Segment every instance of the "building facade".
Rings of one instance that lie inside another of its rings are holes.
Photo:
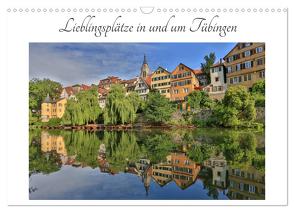
[[[141,77],[138,78],[137,81],[136,85],[134,89],[134,91],[138,93],[140,97],[144,100],[147,100],[147,96],[150,90],[150,86],[151,76],[149,76],[145,79],[144,79]]]
[[[67,99],[63,98],[61,98],[57,100],[51,100],[49,93],[41,105],[41,121],[43,122],[47,122],[52,118],[61,118],[63,115],[64,114],[67,101]]]
[[[151,76],[151,89],[158,90],[160,94],[164,96],[169,99],[170,99],[171,95],[170,93],[171,87],[171,73],[169,72],[165,69],[161,67],[157,67],[159,68],[155,71],[153,73]]]
[[[257,81],[265,78],[265,43],[237,43],[233,49],[224,57],[225,61],[226,61],[227,77],[228,86],[242,85],[250,89]]]
[[[228,177],[229,184],[228,191],[228,197],[231,199],[249,200],[252,199],[256,200],[261,199],[265,199],[265,176],[262,172],[251,166],[248,166],[250,167],[240,169],[238,168],[229,168]]]
[[[198,88],[199,88],[200,84],[193,70],[187,66],[181,63],[180,63],[172,73],[171,80],[171,101],[175,101],[182,102],[186,100],[187,95]]]
[[[122,83],[120,82],[122,81],[119,77],[113,76],[108,76],[108,77],[99,81],[98,88],[102,88],[108,90],[110,89],[111,85],[116,84]]]
[[[211,83],[203,88],[204,91],[206,91],[211,99],[215,99],[219,100],[223,99],[227,88],[226,75],[226,69],[224,63],[221,61],[212,66],[210,69],[210,73]]]

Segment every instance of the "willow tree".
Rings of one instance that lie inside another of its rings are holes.
[[[126,94],[124,88],[120,85],[113,85],[111,88],[109,93],[107,97],[105,109],[104,114],[104,123],[107,124],[118,124],[133,123],[136,117],[136,111],[134,106],[130,100],[130,99],[126,97]]]
[[[96,89],[90,89],[92,90],[82,91],[77,94],[77,100],[81,107],[80,106],[80,111],[82,115],[83,122],[86,124],[87,124],[90,122],[95,123],[102,111],[99,105],[98,100],[98,94]]]
[[[66,109],[62,119],[62,123],[66,125],[81,125],[91,123],[89,122],[95,123],[102,111],[101,110],[98,102],[97,91],[95,90],[90,90],[86,91],[81,91],[81,92],[77,94],[76,99],[69,99],[67,102]]]

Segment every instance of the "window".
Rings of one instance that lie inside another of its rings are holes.
[[[248,80],[251,80],[251,74],[248,74]]]
[[[236,67],[236,71],[240,71],[241,67],[241,64],[237,64]]]
[[[244,81],[247,81],[247,75],[244,75]]]
[[[246,43],[245,42],[244,47],[248,47],[252,44],[250,43]]]
[[[174,94],[178,94],[179,92],[180,91],[176,89],[175,91],[174,89]]]
[[[261,53],[263,51],[263,47],[261,46],[262,47],[257,47],[256,49],[256,53]]]
[[[188,93],[189,92],[189,88],[184,88],[184,93]]]
[[[219,176],[221,176],[221,172],[219,170],[217,173],[217,176],[221,177]]]
[[[227,61],[228,63],[233,61],[233,56],[231,56],[227,58]]]
[[[230,66],[227,67],[227,72],[230,73],[232,72],[232,67]]]
[[[258,60],[257,58],[257,65],[263,65],[263,58],[259,58]]]
[[[237,83],[238,83],[238,77],[234,77],[234,84]]]
[[[230,84],[233,84],[233,78],[230,78]]]
[[[243,64],[245,64],[245,69],[248,69],[252,67],[252,65],[251,61],[247,61]]]
[[[260,72],[259,71],[259,76],[260,78],[264,78],[265,76],[265,71],[264,70]]]
[[[244,57],[247,57],[251,55],[251,52],[249,50],[244,52]]]
[[[253,185],[249,185],[249,192],[251,193],[255,193],[256,187]]]
[[[219,77],[215,77],[215,82],[218,82],[219,81]]]
[[[218,86],[218,91],[222,91],[223,87],[222,86]]]

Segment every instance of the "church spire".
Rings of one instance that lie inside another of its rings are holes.
[[[147,58],[145,54],[144,53],[144,57],[143,64],[147,64]]]
[[[150,71],[147,61],[147,58],[145,54],[144,53],[144,58],[143,63],[141,69],[140,77],[142,77],[144,79],[147,77]]]

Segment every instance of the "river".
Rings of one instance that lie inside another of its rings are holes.
[[[158,129],[135,131],[98,131],[94,132],[82,131],[50,130],[52,131],[36,130],[30,130],[29,149],[29,199],[34,200],[148,200],[154,199],[165,200],[193,200],[220,199],[224,200],[239,199],[265,199],[265,145],[264,132],[259,132],[243,130],[207,129],[182,129],[174,130]]]

